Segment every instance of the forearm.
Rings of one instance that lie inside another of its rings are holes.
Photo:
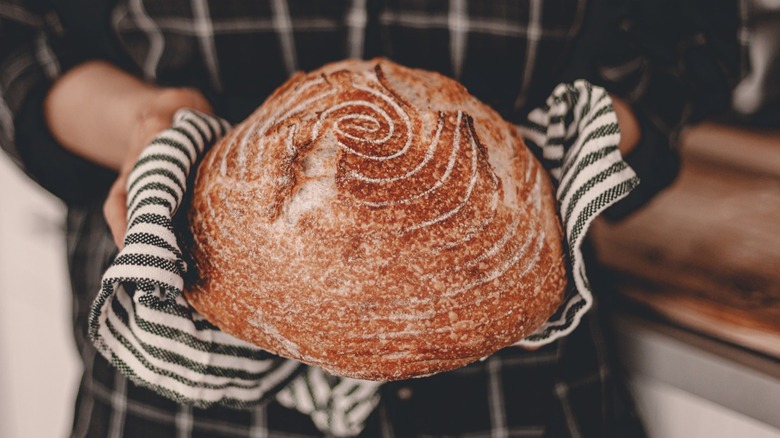
[[[72,69],[55,82],[44,102],[44,111],[47,124],[54,138],[66,149],[89,160],[118,171],[143,147],[149,133],[167,128],[176,109],[190,107],[209,112],[210,105],[197,90],[181,88],[161,88],[147,83],[107,63],[100,61],[89,61]]]
[[[117,244],[121,248],[126,226],[126,180],[139,155],[154,136],[171,125],[174,113],[181,108],[191,108],[205,112],[211,112],[211,106],[198,90],[185,88],[161,88],[145,82],[109,64],[99,61],[89,61],[70,70],[54,84],[44,102],[45,119],[51,133],[64,148],[91,161],[117,171],[119,175],[110,190],[104,204],[104,214]]]

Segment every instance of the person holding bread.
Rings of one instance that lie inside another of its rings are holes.
[[[69,206],[66,220],[69,268],[74,299],[74,336],[85,369],[74,410],[72,437],[156,436],[323,436],[311,418],[272,399],[240,409],[216,404],[206,408],[183,403],[131,381],[98,352],[88,337],[89,313],[104,271],[125,243],[129,175],[154,136],[172,126],[176,112],[185,108],[240,123],[297,71],[312,71],[337,60],[385,57],[402,66],[437,72],[459,82],[491,112],[513,124],[523,124],[530,111],[542,105],[558,83],[582,77],[608,88],[620,129],[620,151],[642,181],[638,188],[606,213],[615,218],[629,214],[671,181],[676,173],[676,158],[670,146],[684,120],[682,109],[697,96],[678,92],[675,102],[659,102],[657,90],[664,96],[685,86],[678,74],[652,67],[653,51],[642,51],[639,38],[614,38],[636,23],[636,10],[620,3],[609,9],[606,1],[564,0],[554,5],[536,0],[477,2],[343,0],[330,2],[269,0],[260,2],[121,0],[98,2],[18,1],[0,0],[0,136],[2,147],[31,178],[63,200]],[[604,336],[599,316],[592,310],[571,334],[537,348],[507,347],[471,364],[421,378],[394,380],[378,386],[378,402],[358,434],[369,437],[458,436],[636,437],[645,436]],[[590,270],[594,290],[607,289],[595,265]],[[465,118],[452,117],[464,127],[456,132],[472,132]],[[366,117],[358,129],[369,132],[374,123]],[[303,132],[283,131],[295,142]],[[647,77],[638,83],[634,73]]]

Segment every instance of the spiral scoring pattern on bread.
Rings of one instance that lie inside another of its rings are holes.
[[[429,374],[463,365],[516,341],[540,325],[560,304],[565,283],[561,237],[551,190],[544,173],[510,125],[453,81],[434,73],[407,69],[387,61],[371,62],[347,61],[293,77],[208,154],[198,174],[191,216],[195,255],[201,279],[187,294],[194,307],[225,331],[281,355],[321,366],[336,374],[369,379],[394,379]]]

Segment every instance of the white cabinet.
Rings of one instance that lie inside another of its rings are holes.
[[[66,275],[65,242],[61,229],[64,221],[64,207],[55,199],[30,182],[8,159],[4,154],[0,152],[0,436],[8,438],[49,437],[64,437],[69,432],[77,385],[81,370],[70,328],[70,288]]]
[[[780,438],[780,362],[658,321],[622,316],[617,319],[617,336],[620,354],[630,376],[631,388],[641,417],[651,438]]]

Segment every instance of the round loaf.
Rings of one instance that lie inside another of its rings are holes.
[[[460,84],[437,73],[406,68],[380,58],[372,61],[342,61],[287,80],[264,104],[213,147],[199,167],[189,214],[198,279],[185,294],[194,308],[223,331],[276,354],[318,366],[336,375],[375,380],[391,380],[427,375],[463,366],[522,339],[541,325],[562,302],[566,281],[562,236],[551,186],[546,173],[523,143],[514,126],[472,96]]]

